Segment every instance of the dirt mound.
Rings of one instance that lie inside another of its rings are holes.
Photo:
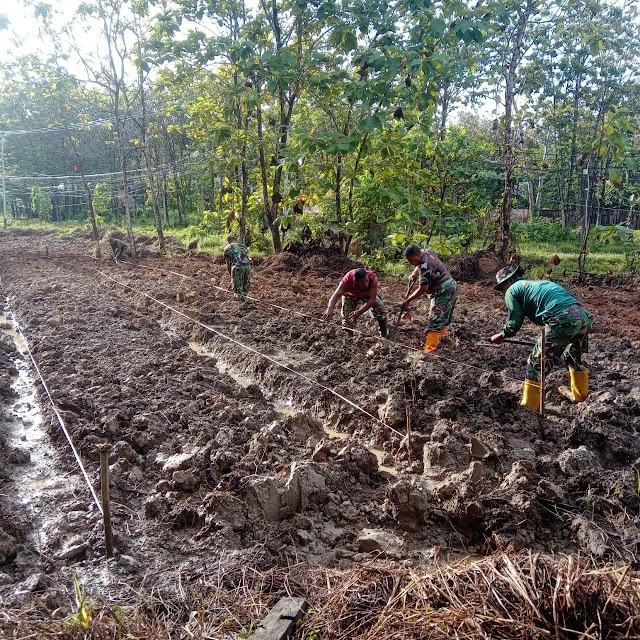
[[[309,269],[313,272],[319,275],[327,276],[331,275],[335,276],[340,275],[352,269],[362,267],[362,264],[354,261],[342,253],[339,249],[329,248],[310,257],[307,264]]]
[[[28,228],[26,229],[12,229],[10,232],[11,235],[16,236],[33,236],[52,235],[55,233],[50,230],[41,230]],[[2,231],[2,233],[7,233],[6,231]]]
[[[497,272],[504,264],[498,255],[491,251],[485,250],[480,250],[473,253],[462,256],[449,263],[449,269],[454,278],[460,282],[473,282],[486,279]]]
[[[352,269],[362,267],[361,263],[355,262],[335,248],[323,248],[318,250],[308,258],[299,256],[289,252],[285,252],[264,258],[261,264],[262,272],[267,274],[280,273],[293,273],[314,274],[320,276],[338,276]]]
[[[299,272],[303,267],[304,263],[303,259],[296,255],[286,252],[284,252],[265,257],[262,264],[262,272],[268,274],[282,272]]]
[[[339,247],[326,247],[316,244],[305,245],[299,242],[291,242],[286,245],[282,253],[265,258],[261,265],[270,273],[277,272],[301,272],[307,274],[314,274],[322,276],[336,276],[355,268],[362,267],[361,263],[355,262],[345,255]]]

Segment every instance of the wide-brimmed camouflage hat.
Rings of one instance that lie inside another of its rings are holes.
[[[501,284],[513,276],[518,276],[522,275],[524,271],[520,265],[509,265],[497,271],[496,278],[497,283],[498,284],[494,285],[494,289],[500,291]]]

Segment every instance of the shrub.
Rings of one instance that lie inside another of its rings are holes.
[[[515,221],[512,226],[514,233],[523,240],[530,242],[543,243],[549,243],[567,241],[578,241],[578,230],[568,227],[563,229],[561,221],[541,217],[533,216],[530,221],[526,223],[522,223]]]

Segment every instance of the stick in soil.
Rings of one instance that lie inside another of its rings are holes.
[[[108,462],[110,446],[108,443],[102,443],[98,448],[100,455],[101,498],[103,513],[103,520],[105,536],[106,557],[109,558],[113,557],[114,548],[113,543],[113,534],[111,524],[110,502],[109,491],[109,469]]]

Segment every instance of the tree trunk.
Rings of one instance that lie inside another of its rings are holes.
[[[577,140],[577,128],[579,112],[579,100],[582,83],[582,76],[580,73],[575,80],[573,103],[572,121],[571,144],[568,173],[567,188],[565,202],[571,205],[572,202],[575,202],[574,195],[574,188],[573,175],[576,168],[576,164],[577,148],[576,144]],[[563,216],[563,228],[566,228],[567,222],[566,217]]]
[[[162,180],[162,196],[163,212],[164,224],[169,225],[168,203],[167,184],[166,174],[163,173]]]
[[[274,252],[279,253],[282,251],[282,244],[279,230],[274,222],[276,216],[272,207],[269,195],[267,165],[263,142],[262,114],[260,108],[256,108],[256,117],[257,131],[259,143],[259,161],[264,207],[264,215],[272,237]]]
[[[443,85],[442,94],[441,115],[439,129],[439,140],[442,141],[444,140],[446,133],[447,122],[449,113],[450,89],[450,85],[448,81]]]
[[[341,193],[342,171],[342,156],[339,152],[336,155],[336,169],[335,192],[335,205],[336,209],[335,214],[337,223],[342,224],[341,202]]]
[[[116,109],[116,125],[117,129],[119,157],[122,173],[123,195],[123,199],[125,211],[125,219],[127,230],[127,235],[132,257],[136,256],[135,244],[133,230],[132,226],[131,211],[129,199],[129,182],[126,161],[126,155],[124,147],[124,137],[123,124],[121,120],[120,115]]]
[[[503,65],[503,74],[505,81],[505,108],[503,145],[504,187],[500,220],[500,232],[501,236],[499,253],[502,258],[506,257],[511,239],[511,226],[510,221],[513,202],[515,157],[513,145],[513,113],[515,94],[515,85],[518,66],[523,54],[523,40],[532,8],[530,2],[518,12],[518,18],[513,39],[513,47],[509,53],[509,66]]]
[[[93,195],[90,187],[85,175],[79,152],[75,141],[70,132],[66,122],[65,121],[64,126],[66,135],[70,145],[73,150],[75,159],[86,194],[89,218],[91,224],[96,253],[96,258],[101,258],[101,251],[99,243],[99,235],[93,204]]]

